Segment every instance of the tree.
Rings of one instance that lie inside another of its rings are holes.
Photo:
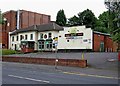
[[[108,18],[108,14],[109,14],[107,10],[106,12],[104,12],[101,14],[99,16],[96,22],[95,29],[94,30],[105,33],[109,33],[110,32],[108,28],[108,23],[109,19]]]
[[[114,41],[116,41],[118,44],[118,50],[120,50],[120,1],[116,0],[118,1],[111,1],[113,0],[109,1],[105,0],[105,4],[109,12],[109,27],[111,34],[112,37]]]
[[[79,18],[78,17],[74,15],[74,16],[68,19],[68,25],[70,26],[74,26],[79,25]]]
[[[5,21],[4,20],[0,9],[0,24],[4,24]]]
[[[67,21],[66,17],[64,13],[64,12],[63,8],[62,10],[59,10],[57,14],[56,21],[57,24],[61,26],[65,26],[66,25],[66,21]]]
[[[2,24],[2,18],[1,9],[0,12],[0,24]]]
[[[82,12],[78,14],[79,18],[79,24],[82,25],[86,25],[87,27],[91,27],[93,30],[95,28],[95,24],[97,20],[97,19],[94,14],[91,10],[87,9],[88,10],[85,10]]]

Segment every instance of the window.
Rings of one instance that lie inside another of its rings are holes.
[[[46,42],[47,48],[48,49],[52,49],[52,41],[46,41],[47,43]]]
[[[25,40],[27,40],[27,35],[25,35]]]
[[[22,34],[21,36],[20,34],[20,40],[24,39],[23,38]]]
[[[39,41],[39,49],[44,49],[44,41]]]
[[[28,43],[28,47],[34,49],[34,43]]]
[[[40,37],[42,40],[43,38],[43,34],[41,32]]]
[[[51,38],[52,37],[52,33],[48,33],[48,37]]]
[[[12,41],[14,41],[14,36],[12,36]]]
[[[19,37],[18,35],[16,38],[16,41],[18,41]]]
[[[33,34],[30,34],[30,40],[33,40]]]

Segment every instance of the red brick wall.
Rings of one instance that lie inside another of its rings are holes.
[[[23,13],[22,11],[21,18],[21,22],[20,26],[22,27],[19,27],[23,29],[28,27],[29,26],[28,17],[29,19],[28,13],[29,12],[25,11]]]
[[[25,28],[29,26],[36,25],[45,24],[50,22],[50,16],[48,15],[38,13],[29,11],[21,10],[21,28]]]
[[[55,65],[55,63],[56,59],[54,58],[36,58],[22,57],[14,57],[10,56],[12,57],[8,56],[2,56],[2,61],[11,62],[15,62],[26,63],[39,64],[51,65]],[[87,67],[87,60],[82,60],[78,59],[80,60],[76,59],[58,59],[57,65],[62,66],[70,66],[79,67],[83,67],[81,68]]]
[[[2,44],[5,44],[5,47],[2,48],[8,48],[8,34],[6,32],[2,32]]]
[[[117,44],[114,42],[113,41],[110,37],[110,36],[96,33],[94,33],[93,36],[93,51],[98,51],[96,52],[100,51],[100,43],[103,42],[104,42],[104,51],[109,52],[115,52],[117,49]]]
[[[100,43],[101,41],[104,42],[104,35],[102,35],[94,33],[93,36],[93,50],[96,51],[100,51]]]
[[[15,30],[16,26],[16,12],[11,10],[12,11],[7,12],[3,14],[3,17],[7,19],[6,23],[4,24],[3,25],[3,30],[7,29],[5,30],[8,32]],[[9,26],[8,24],[9,22]]]
[[[113,41],[109,36],[105,36],[105,51],[108,52],[115,52],[117,49],[117,43],[113,42]]]

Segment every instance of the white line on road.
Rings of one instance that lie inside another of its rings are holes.
[[[13,75],[9,75],[7,76],[16,78],[29,80],[39,82],[50,83],[50,81],[41,80],[30,78],[18,76]]]

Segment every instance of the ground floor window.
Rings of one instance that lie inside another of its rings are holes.
[[[50,39],[45,40],[42,39],[38,40],[38,49],[43,50],[51,50],[53,47],[53,41],[54,40]]]
[[[52,41],[46,41],[47,48],[46,46],[47,49],[52,49]]]
[[[39,49],[44,49],[44,41],[39,41]]]

